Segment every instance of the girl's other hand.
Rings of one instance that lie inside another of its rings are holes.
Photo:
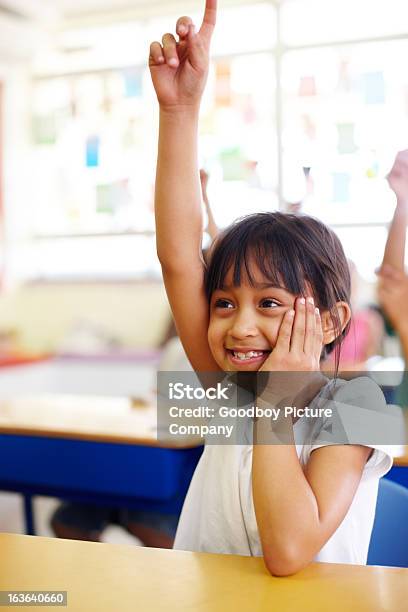
[[[204,169],[200,169],[200,178],[202,193],[204,201],[206,198],[207,200],[207,189],[209,177],[209,175]]]
[[[195,109],[199,107],[208,74],[210,44],[216,21],[217,5],[217,0],[206,0],[205,12],[202,24],[198,33],[190,17],[182,17],[177,20],[176,29],[178,40],[169,32],[162,37],[162,43],[154,42],[150,45],[149,66],[153,83],[160,106],[162,110],[184,110],[191,107]]]
[[[398,152],[391,170],[387,177],[390,188],[393,190],[397,197],[397,204],[402,205],[408,205],[408,150]]]
[[[388,265],[384,265],[377,273],[379,278],[378,293],[379,302],[395,329],[400,333],[408,333],[408,315],[406,311],[406,305],[408,301],[408,276],[404,273]]]
[[[259,371],[288,371],[292,372],[309,371],[318,371],[320,367],[320,359],[323,343],[323,335],[321,319],[319,310],[315,306],[312,296],[307,298],[297,298],[294,310],[288,310],[285,314],[282,321],[275,346],[268,358],[261,367]]]

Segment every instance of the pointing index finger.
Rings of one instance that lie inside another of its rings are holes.
[[[216,23],[217,9],[217,0],[206,0],[205,10],[202,24],[200,29],[200,33],[205,35],[209,37],[211,36],[214,29]]]

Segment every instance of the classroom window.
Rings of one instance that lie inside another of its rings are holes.
[[[408,89],[408,76],[396,68],[396,58],[408,55],[408,40],[343,46],[330,48],[295,51],[285,54],[282,71],[283,121],[283,157],[285,171],[283,175],[283,195],[286,200],[306,198],[305,209],[330,224],[374,222],[388,223],[393,211],[393,196],[386,184],[385,177],[392,163],[396,151],[406,147],[406,135],[408,127],[406,96]],[[298,174],[304,175],[299,195],[291,193]]]
[[[367,39],[375,37],[386,36],[406,35],[406,0],[284,0],[282,4],[282,38],[284,43],[290,45],[312,45],[357,39]]]
[[[407,146],[402,137],[408,129],[408,78],[400,65],[408,50],[404,0],[343,0],[285,0],[281,3],[259,2],[222,8],[213,40],[211,70],[201,110],[199,163],[210,172],[209,196],[218,224],[222,227],[241,215],[260,210],[290,209],[303,201],[303,210],[329,223],[343,237],[345,249],[367,278],[372,278],[393,209],[393,199],[384,179],[396,150]],[[153,207],[157,128],[157,106],[145,59],[150,41],[173,29],[177,15],[167,15],[139,22],[65,31],[60,38],[69,53],[35,57],[30,99],[31,133],[30,172],[26,187],[31,206],[24,213],[26,236],[8,259],[15,279],[73,277],[135,277],[160,275],[155,250]],[[369,257],[365,244],[376,244]]]

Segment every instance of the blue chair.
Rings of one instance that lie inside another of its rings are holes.
[[[400,567],[408,567],[408,489],[396,483],[383,478],[380,480],[375,519],[369,548],[367,564]]]

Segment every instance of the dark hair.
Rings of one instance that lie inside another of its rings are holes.
[[[351,282],[348,264],[340,241],[334,232],[317,219],[303,215],[286,214],[278,212],[264,212],[250,215],[239,219],[221,233],[217,238],[212,248],[205,277],[205,290],[209,302],[214,291],[223,288],[228,271],[232,270],[234,286],[240,286],[243,272],[251,285],[256,286],[249,264],[254,263],[265,278],[273,284],[284,288],[296,295],[305,295],[309,283],[317,306],[323,311],[330,311],[336,335],[335,341],[324,347],[322,359],[335,350],[335,367],[337,373],[340,357],[341,344],[349,329],[350,323],[341,331],[341,324],[335,304],[339,301],[350,303]]]

